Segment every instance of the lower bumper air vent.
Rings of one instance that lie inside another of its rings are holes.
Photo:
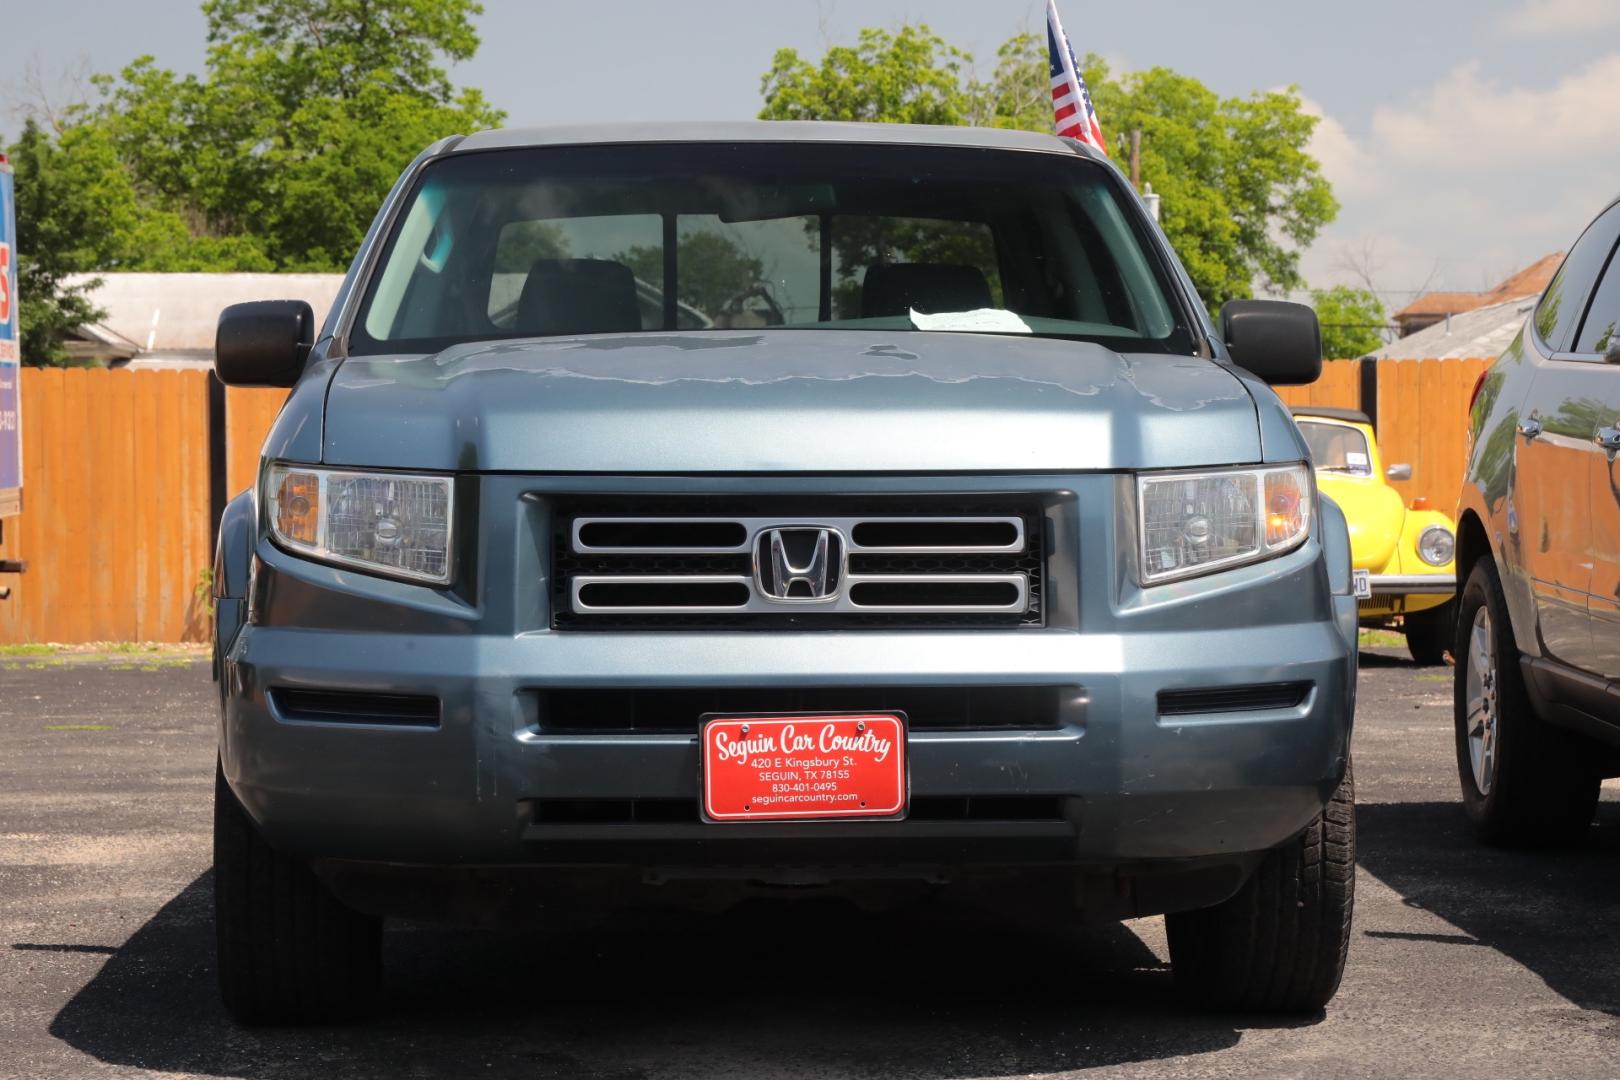
[[[1296,708],[1304,703],[1313,688],[1313,684],[1306,681],[1289,682],[1163,691],[1158,695],[1158,711],[1161,716],[1178,716],[1259,711]]]
[[[698,799],[541,799],[529,801],[533,823],[540,825],[660,825],[696,823],[700,821]],[[1065,820],[1063,798],[1051,796],[998,796],[994,797],[916,797],[907,812],[907,820],[938,822],[1057,822]]]
[[[906,714],[909,730],[1051,730],[1084,723],[1085,694],[1078,686],[1015,686],[925,687],[809,687],[597,689],[561,689],[538,692],[539,729],[546,734],[572,735],[696,733],[704,713],[728,713],[760,716],[795,713],[897,711]]]
[[[440,701],[433,696],[284,688],[275,688],[270,691],[270,700],[277,714],[285,721],[308,723],[339,723],[419,728],[437,728],[440,723]]]

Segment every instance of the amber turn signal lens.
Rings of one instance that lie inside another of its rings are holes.
[[[445,476],[337,470],[273,463],[268,467],[264,484],[270,538],[295,553],[329,563],[444,586],[451,581],[452,478]]]
[[[1298,541],[1309,528],[1309,520],[1306,505],[1307,490],[1305,479],[1297,470],[1278,470],[1265,473],[1266,547],[1272,549],[1290,545]]]
[[[1430,500],[1426,497],[1419,496],[1412,499],[1409,505],[1410,509],[1416,511],[1424,511],[1430,509]]]
[[[319,479],[314,473],[289,470],[281,474],[273,502],[276,531],[289,540],[313,545],[317,540],[320,508],[320,490]]]

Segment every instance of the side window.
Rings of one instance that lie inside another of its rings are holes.
[[[1616,205],[1593,222],[1571,250],[1540,302],[1534,317],[1536,328],[1543,341],[1554,352],[1570,350],[1576,326],[1586,308],[1594,283],[1608,260],[1620,229],[1620,205]]]
[[[1620,331],[1620,264],[1612,257],[1594,294],[1577,338],[1576,352],[1603,354],[1617,342],[1617,335]]]

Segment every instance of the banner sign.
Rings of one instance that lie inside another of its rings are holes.
[[[20,414],[21,410],[19,321],[18,317],[14,179],[11,166],[0,157],[0,518],[20,512],[22,477]]]

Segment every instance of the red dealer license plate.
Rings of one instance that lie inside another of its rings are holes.
[[[898,818],[904,815],[907,797],[906,736],[903,715],[887,713],[748,717],[704,717],[702,727],[702,802],[705,819],[715,822],[849,818]]]

